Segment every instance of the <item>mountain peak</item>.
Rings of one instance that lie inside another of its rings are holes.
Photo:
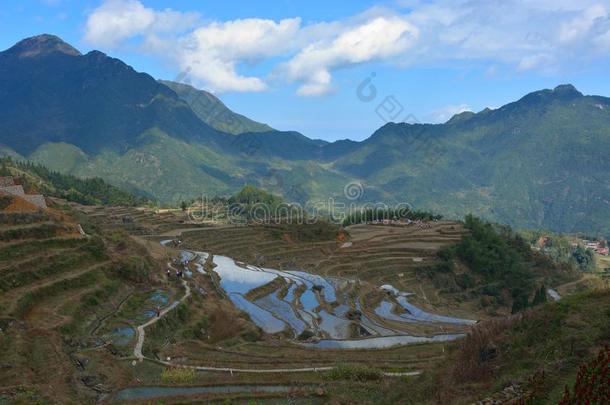
[[[576,89],[572,84],[561,84],[563,85],[559,85],[553,89],[553,93],[557,94],[573,96],[583,96],[583,94]]]
[[[9,49],[7,52],[13,53],[21,57],[33,57],[57,52],[73,56],[80,56],[81,54],[78,50],[65,42],[60,38],[54,35],[46,34],[42,34],[22,40]]]

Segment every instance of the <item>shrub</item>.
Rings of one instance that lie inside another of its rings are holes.
[[[34,290],[30,291],[25,294],[17,301],[15,315],[18,317],[23,317],[33,308],[36,303],[42,300],[53,297],[64,291],[80,288],[94,284],[98,278],[94,272],[89,272],[77,277],[62,280],[47,286]]]
[[[333,380],[345,380],[362,382],[363,381],[375,381],[380,380],[383,376],[382,372],[377,369],[360,365],[341,365],[335,368],[334,368],[328,372],[328,377]]]
[[[130,282],[140,283],[149,280],[152,263],[148,257],[127,257],[114,261],[108,269],[108,271],[111,275]]]
[[[25,228],[11,229],[5,231],[0,233],[0,240],[4,241],[8,241],[16,239],[46,239],[55,236],[60,227],[54,224],[43,224],[38,226]]]
[[[566,386],[562,400],[560,402],[561,405],[575,404],[605,404],[610,403],[610,375],[609,371],[610,357],[610,349],[607,345],[604,349],[601,349],[596,359],[587,364],[580,367],[572,391]]]
[[[250,342],[255,342],[259,340],[260,338],[260,331],[257,329],[252,329],[243,333],[241,336],[245,341]]]
[[[169,367],[162,371],[161,377],[163,384],[191,384],[195,380],[196,374],[196,370],[191,368],[183,368]]]

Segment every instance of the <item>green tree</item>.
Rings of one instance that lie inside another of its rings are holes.
[[[0,168],[0,176],[6,177],[4,176],[11,176],[11,173],[6,164],[6,162],[3,162],[1,167]]]
[[[544,285],[542,285],[536,292],[533,300],[531,306],[536,306],[545,303],[547,300],[546,289]]]
[[[581,271],[585,272],[592,271],[595,267],[595,258],[593,252],[581,246],[577,246],[572,254],[573,257]]]

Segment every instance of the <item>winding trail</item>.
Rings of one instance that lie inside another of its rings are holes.
[[[142,352],[145,336],[145,328],[155,323],[185,300],[191,295],[191,290],[186,280],[182,278],[182,283],[185,288],[185,294],[180,300],[175,302],[167,308],[161,311],[160,315],[137,327],[138,338],[133,353],[138,361],[148,360],[155,363],[177,368],[194,369],[200,371],[223,372],[227,372],[231,374],[236,373],[268,374],[275,373],[287,373],[318,372],[329,371],[338,367],[336,366],[312,367],[301,368],[263,369],[250,369],[222,367],[214,367],[190,365],[178,364],[167,361],[159,360],[144,356]],[[421,371],[412,371],[410,372],[382,372],[383,376],[390,377],[416,376],[421,374]],[[171,270],[176,270],[168,261],[167,265]]]
[[[140,361],[144,360],[145,357],[143,356],[142,349],[144,343],[145,335],[145,328],[157,322],[158,321],[169,312],[175,308],[181,303],[185,301],[191,294],[190,288],[187,282],[183,278],[182,284],[185,288],[185,295],[179,300],[173,303],[167,308],[160,312],[160,315],[137,327],[138,338],[136,344],[134,348],[134,356]],[[169,262],[168,266],[173,269],[173,268]]]

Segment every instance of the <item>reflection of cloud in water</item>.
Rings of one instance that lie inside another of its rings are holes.
[[[221,277],[220,286],[228,293],[238,293],[245,294],[253,289],[266,284],[272,281],[277,277],[275,274],[238,266],[233,259],[222,256],[214,256],[214,262],[216,266],[213,270]]]
[[[232,258],[216,255],[213,259],[215,266],[213,270],[220,278],[220,286],[226,293],[237,308],[249,314],[252,321],[267,333],[277,333],[283,331],[288,325],[296,336],[306,329],[325,332],[332,339],[324,339],[314,343],[305,343],[307,347],[324,348],[353,349],[381,348],[407,344],[446,341],[463,337],[463,334],[425,336],[403,335],[398,331],[382,326],[362,313],[359,324],[370,333],[378,336],[362,339],[344,339],[349,336],[351,320],[346,317],[351,307],[347,298],[337,299],[337,292],[352,283],[348,280],[328,278],[300,271],[283,271],[246,265],[240,266]],[[431,322],[467,325],[476,321],[432,314],[417,307],[407,301],[408,293],[402,292],[390,285],[380,287],[393,296],[395,302],[383,300],[375,310],[376,314],[383,318],[401,322]],[[281,276],[288,284],[286,295],[283,299],[279,298],[277,290],[254,302],[249,301],[243,296],[254,289],[269,283]],[[197,272],[204,273],[203,265],[209,254],[202,252],[183,252],[180,257],[194,259]],[[314,290],[314,286],[321,286],[320,294],[327,303],[338,303],[331,313],[320,306],[318,314],[313,311],[321,305]],[[408,312],[400,314],[392,313],[396,305],[403,307]],[[297,299],[296,289],[304,284],[305,288]],[[360,310],[360,303],[356,299],[356,310]],[[296,303],[302,304],[302,310]]]

